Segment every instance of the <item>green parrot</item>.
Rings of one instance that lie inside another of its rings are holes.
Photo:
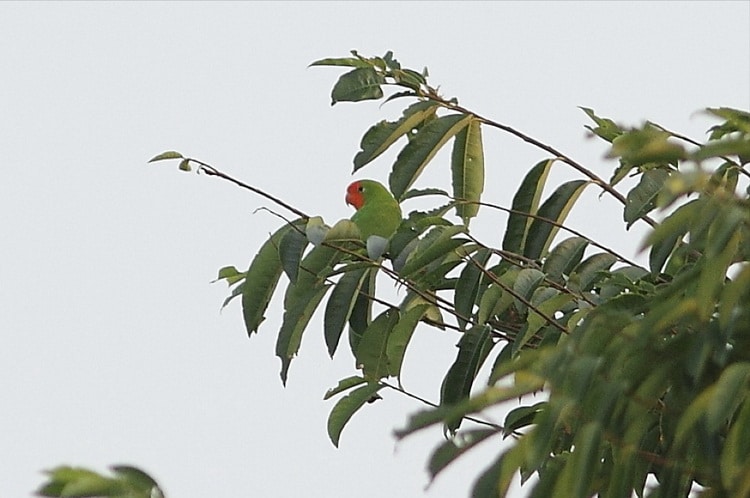
[[[372,180],[358,180],[348,186],[346,196],[346,203],[353,206],[357,210],[351,219],[358,226],[362,239],[366,243],[369,257],[375,259],[379,257],[386,251],[388,240],[396,231],[402,220],[402,213],[399,205],[390,192],[379,182]]]

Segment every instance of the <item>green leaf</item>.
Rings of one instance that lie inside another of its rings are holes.
[[[486,326],[475,326],[465,332],[458,344],[459,350],[456,359],[446,374],[441,387],[441,406],[455,404],[469,397],[472,386],[477,373],[493,346],[490,333],[491,328]],[[461,417],[447,420],[446,425],[452,433],[458,428],[461,422]]]
[[[437,475],[459,457],[474,447],[488,438],[499,433],[496,429],[475,429],[459,433],[454,437],[446,441],[433,451],[428,462],[427,469],[430,476],[430,481],[433,481]]]
[[[410,189],[402,196],[401,200],[402,202],[409,199],[425,196],[435,195],[440,196],[449,197],[449,194],[444,190],[436,188],[426,188],[424,189]]]
[[[341,433],[353,415],[366,403],[373,398],[378,391],[384,387],[377,383],[369,383],[353,391],[339,400],[333,408],[329,415],[327,426],[329,438],[335,447],[338,447]]]
[[[269,304],[276,287],[282,271],[282,267],[277,248],[282,238],[289,232],[294,230],[293,225],[300,226],[303,222],[298,220],[289,225],[285,225],[272,235],[263,245],[251,263],[246,273],[246,277],[242,292],[242,298],[243,316],[248,335],[257,332],[259,326],[264,319],[264,314]]]
[[[371,268],[358,269],[344,274],[335,286],[327,303],[324,316],[324,335],[329,355],[333,357],[345,326],[350,317],[363,285],[369,279]]]
[[[575,438],[575,447],[570,461],[566,462],[562,474],[559,478],[553,495],[574,498],[585,498],[591,495],[591,486],[598,473],[602,435],[602,430],[597,422],[589,422],[579,430]]]
[[[120,465],[110,467],[115,477],[107,477],[89,469],[61,466],[46,472],[50,480],[42,485],[36,494],[40,496],[74,498],[95,497],[139,498],[163,498],[163,493],[153,478],[141,470],[131,466]]]
[[[560,242],[555,248],[551,250],[543,265],[543,270],[549,280],[561,283],[563,275],[569,275],[580,262],[588,244],[587,240],[581,237],[571,237]]]
[[[225,266],[219,270],[217,278],[210,283],[218,282],[220,280],[226,280],[228,285],[231,286],[238,282],[242,280],[246,277],[246,272],[240,272],[236,267],[232,266]]]
[[[600,253],[592,255],[584,260],[581,264],[577,266],[574,272],[579,286],[582,291],[587,291],[592,289],[604,276],[604,272],[617,262],[617,257],[607,253]]]
[[[359,376],[351,376],[344,379],[340,380],[336,387],[329,389],[325,394],[323,399],[327,400],[340,393],[367,382],[365,379]]]
[[[726,490],[733,490],[741,486],[740,482],[744,481],[745,493],[737,493],[733,496],[746,496],[749,483],[747,478],[750,461],[747,450],[750,445],[750,403],[744,402],[735,420],[729,429],[720,459],[721,471],[721,481]]]
[[[396,122],[382,121],[372,126],[363,136],[360,145],[361,150],[356,155],[354,159],[354,173],[358,170],[379,156],[401,137],[418,127],[428,118],[434,116],[438,105],[431,101],[419,101],[406,108],[401,118]]]
[[[520,271],[513,285],[513,289],[516,294],[528,301],[530,301],[533,294],[536,289],[545,280],[545,274],[538,270],[531,268],[526,268]],[[516,298],[515,303],[516,309],[523,315],[527,310],[527,305]]]
[[[746,265],[734,279],[725,286],[722,292],[718,310],[719,312],[719,323],[722,328],[728,327],[736,311],[749,301],[748,296],[750,292],[750,266]]]
[[[720,125],[713,126],[710,130],[710,140],[719,139],[730,133],[750,134],[750,114],[746,111],[725,107],[719,108],[706,108],[707,112],[725,120],[725,122]]]
[[[507,436],[518,430],[533,424],[537,415],[543,411],[549,402],[543,401],[530,406],[522,406],[512,410],[507,414],[503,425],[503,432],[504,436]]]
[[[685,159],[687,155],[682,145],[668,141],[671,137],[670,133],[659,129],[647,123],[643,128],[627,131],[613,140],[611,149],[606,157],[621,157],[625,163],[635,166],[641,166],[649,163],[664,164],[674,164],[680,160]]]
[[[339,102],[355,102],[365,100],[375,100],[383,97],[383,93],[381,85],[385,83],[384,77],[371,67],[359,67],[351,71],[340,76],[331,93],[331,106]]]
[[[371,323],[364,332],[357,348],[356,355],[357,366],[362,369],[365,378],[371,381],[375,381],[380,379],[389,375],[389,363],[387,355],[387,345],[389,336],[399,319],[399,311],[390,309],[383,312],[377,317]]]
[[[554,160],[550,159],[539,162],[527,173],[512,201],[512,211],[509,216],[505,233],[502,243],[503,250],[519,254],[523,251],[529,228],[532,222],[532,218],[522,213],[535,214],[542,194],[545,183]]]
[[[678,246],[682,238],[682,234],[675,234],[672,236],[664,239],[652,245],[651,249],[649,252],[649,268],[654,276],[660,273],[666,262]]]
[[[455,135],[451,164],[452,176],[453,196],[460,201],[456,206],[456,215],[461,217],[465,225],[468,225],[469,219],[477,215],[482,193],[484,189],[484,154],[482,142],[481,124],[479,120],[473,118],[469,124]]]
[[[526,345],[537,333],[543,327],[549,324],[548,320],[543,316],[540,313],[548,317],[554,318],[556,312],[560,310],[574,299],[573,295],[566,293],[556,293],[555,295],[535,306],[536,310],[530,308],[525,329],[522,335],[520,335],[514,343],[514,348],[516,351]]]
[[[371,296],[375,296],[376,271],[370,271],[367,275],[361,285],[353,307],[349,317],[349,341],[352,354],[356,356],[356,352],[361,338],[371,321],[372,303]]]
[[[424,269],[427,265],[439,259],[441,260],[451,253],[457,248],[467,241],[461,238],[453,238],[454,235],[465,232],[466,228],[460,225],[454,226],[436,226],[422,239],[408,257],[400,273],[403,277],[407,278],[413,275],[414,273]]]
[[[320,66],[339,66],[361,68],[372,68],[372,63],[356,57],[346,57],[344,58],[325,58],[313,62],[307,67]]]
[[[663,169],[652,169],[643,174],[639,183],[632,189],[627,194],[624,212],[624,220],[627,224],[628,229],[635,221],[645,216],[656,207],[656,199],[664,187],[664,183],[669,177],[669,172]]]
[[[746,138],[738,139],[725,139],[720,141],[710,142],[702,146],[690,155],[691,159],[697,161],[701,161],[715,157],[738,156],[743,164],[750,160],[750,139]]]
[[[390,189],[396,199],[401,200],[404,194],[416,180],[426,166],[444,144],[470,123],[472,116],[463,114],[451,114],[431,120],[420,129],[398,155],[389,178]]]
[[[711,399],[706,411],[706,424],[708,431],[714,432],[731,420],[740,404],[748,401],[748,381],[750,377],[750,362],[740,362],[728,366],[723,372],[714,386]]]
[[[116,476],[134,490],[139,490],[144,492],[144,496],[148,498],[164,497],[156,481],[150,475],[138,468],[126,465],[116,465],[109,467]]]
[[[294,292],[295,298],[289,302],[284,313],[282,326],[277,339],[276,354],[280,359],[282,364],[280,376],[284,385],[286,385],[288,370],[292,360],[297,353],[301,342],[302,335],[315,310],[330,286],[326,285],[318,287],[309,288],[305,294]]]
[[[585,128],[606,141],[610,143],[624,132],[612,119],[598,117],[592,109],[584,107],[578,107],[590,118],[596,123],[597,127],[585,126]]]
[[[311,250],[301,263],[301,270],[296,283],[288,285],[284,299],[284,314],[281,329],[277,338],[276,349],[276,354],[282,361],[281,378],[285,385],[288,369],[292,359],[296,354],[299,348],[303,332],[317,307],[330,285],[325,284],[323,277],[341,258],[343,253],[335,249],[324,246],[319,246]]]
[[[679,207],[659,224],[654,229],[645,239],[642,248],[661,243],[675,238],[680,239],[689,231],[691,225],[696,219],[700,219],[699,215],[701,210],[702,204],[701,200],[695,199],[684,204]]]
[[[471,498],[495,498],[507,496],[507,493],[513,478],[523,463],[524,456],[522,450],[523,440],[502,454],[486,469],[482,473],[475,483],[472,489]]]
[[[181,153],[174,151],[167,151],[162,153],[155,156],[148,161],[148,163],[151,163],[165,160],[176,159],[182,159],[185,157]]]
[[[513,304],[514,299],[512,294],[503,289],[503,285],[507,288],[512,289],[519,272],[517,268],[513,267],[500,275],[497,279],[499,283],[493,282],[483,294],[480,303],[477,315],[478,323],[483,324],[493,317],[501,314]]]
[[[562,224],[572,207],[588,184],[586,180],[575,180],[561,184],[540,207],[536,214],[543,219],[554,221],[558,224]],[[560,227],[558,227],[540,219],[535,218],[531,223],[524,248],[524,256],[533,259],[539,259],[547,250]]]
[[[428,304],[419,304],[405,311],[402,311],[398,322],[393,328],[388,338],[386,349],[386,355],[389,361],[389,375],[400,379],[401,370],[407,346],[418,323],[430,307]]]
[[[278,250],[279,256],[284,272],[292,283],[296,283],[299,270],[300,262],[308,243],[308,239],[304,231],[294,229],[287,232],[280,240]]]
[[[484,275],[483,270],[492,254],[491,250],[487,248],[482,248],[465,265],[456,283],[454,298],[455,310],[457,314],[457,320],[461,329],[465,329],[466,325],[473,314],[473,308],[479,294],[480,283]]]

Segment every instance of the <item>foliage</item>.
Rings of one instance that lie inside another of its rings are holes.
[[[396,437],[403,438],[426,427],[442,423],[450,438],[435,449],[427,464],[432,479],[478,442],[513,437],[511,448],[499,454],[478,477],[472,491],[475,497],[504,496],[515,475],[531,488],[531,496],[680,497],[699,486],[703,496],[750,496],[750,264],[750,209],[745,165],[750,161],[750,113],[725,107],[706,110],[720,121],[702,144],[651,122],[631,129],[582,107],[593,123],[587,130],[608,143],[609,156],[620,161],[609,182],[551,146],[460,106],[456,99],[446,99],[427,81],[429,72],[403,68],[391,54],[369,58],[352,51],[352,57],[321,59],[311,65],[347,68],[331,90],[332,104],[378,99],[410,99],[397,121],[380,121],[366,131],[353,161],[356,172],[393,147],[400,147],[387,183],[398,201],[429,195],[439,200],[430,211],[411,211],[391,238],[388,256],[371,260],[346,219],[329,228],[322,220],[291,209],[295,216],[267,240],[244,273],[227,266],[218,275],[233,287],[229,300],[241,295],[247,334],[256,333],[283,273],[286,277],[283,318],[276,347],[284,383],[314,311],[324,304],[324,338],[331,356],[341,354],[340,339],[348,323],[348,351],[355,359],[360,373],[342,380],[325,398],[338,397],[329,417],[328,433],[335,446],[350,417],[376,399],[383,388],[399,390],[405,351],[418,324],[454,331],[459,351],[443,378],[440,402],[412,415]],[[641,249],[649,251],[646,268],[563,224],[586,188],[596,188],[622,202],[625,227],[641,222],[653,226]],[[508,208],[482,201],[485,173],[483,134],[488,130],[512,134],[548,155],[529,169]],[[452,196],[438,189],[414,190],[412,186],[442,147],[451,142]],[[487,209],[507,211],[509,217],[500,248],[472,237],[469,222]],[[482,412],[514,398],[521,401],[500,426],[482,420]],[[181,159],[180,168],[225,177],[209,165],[169,151],[152,160]],[[394,280],[404,289],[400,303],[386,302],[377,291],[379,277]],[[575,177],[545,192],[551,166],[563,163]],[[638,180],[624,195],[617,189],[628,176]],[[490,379],[477,379],[481,366],[492,364]],[[265,197],[289,210],[288,205],[262,192]],[[661,223],[651,218],[654,212],[664,213]],[[449,219],[452,210],[462,223]]]
[[[139,498],[164,498],[163,493],[153,478],[138,468],[120,465],[111,467],[114,477],[108,477],[89,469],[62,466],[46,472],[48,476],[48,482],[44,483],[37,492],[38,496],[71,498],[86,497]]]

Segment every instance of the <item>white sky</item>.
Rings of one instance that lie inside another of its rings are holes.
[[[0,3],[0,232],[0,330],[5,343],[0,349],[0,496],[28,496],[43,481],[39,471],[65,462],[102,469],[113,463],[133,463],[154,474],[171,497],[242,496],[420,496],[427,480],[424,468],[430,450],[442,440],[437,429],[396,444],[390,433],[422,406],[393,392],[355,416],[336,450],[328,441],[324,422],[333,403],[321,400],[325,390],[354,371],[350,357],[326,358],[319,316],[306,333],[300,357],[292,363],[288,388],[281,388],[273,346],[282,311],[276,301],[259,335],[247,339],[237,304],[218,314],[226,290],[223,284],[208,285],[222,265],[246,266],[278,219],[252,211],[268,203],[219,180],[176,171],[176,164],[145,165],[151,156],[171,148],[196,157],[331,221],[351,215],[342,198],[361,135],[373,122],[400,114],[400,104],[329,105],[329,91],[340,71],[305,66],[317,58],[346,55],[353,48],[369,56],[392,50],[405,66],[430,68],[431,81],[466,106],[554,145],[608,179],[614,163],[602,160],[603,146],[585,138],[582,105],[631,125],[648,118],[700,140],[713,121],[693,111],[709,106],[750,107],[750,2],[514,3],[4,3]],[[454,358],[457,335],[420,328],[408,356],[405,386],[436,401],[440,379]],[[507,205],[524,172],[545,155],[511,138],[486,130],[488,199]],[[622,231],[617,204],[590,189],[569,224],[633,256],[643,231]],[[463,496],[498,447],[489,442],[475,455],[438,478],[426,496]],[[489,243],[500,243],[505,218],[489,211],[475,223],[476,234]],[[443,157],[418,185],[449,186],[450,177]],[[385,157],[360,175],[386,180],[390,162]],[[550,181],[574,176],[562,166]]]

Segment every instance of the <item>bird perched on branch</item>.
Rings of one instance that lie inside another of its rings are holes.
[[[346,196],[346,203],[353,206],[357,210],[351,219],[357,226],[360,232],[362,240],[366,243],[369,257],[376,259],[386,251],[388,239],[395,233],[402,220],[402,213],[399,205],[390,192],[379,182],[372,180],[358,180],[348,186]]]

